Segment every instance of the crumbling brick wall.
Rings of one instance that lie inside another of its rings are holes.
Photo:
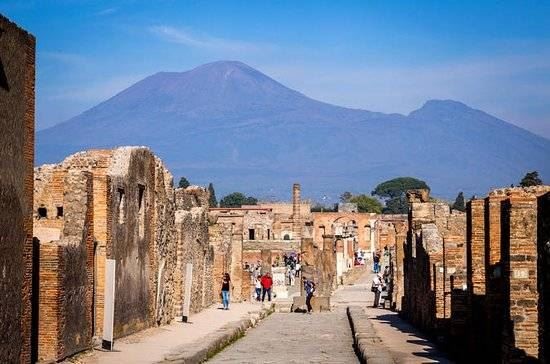
[[[35,332],[31,333],[32,283],[32,259],[33,255],[32,232],[33,174],[34,154],[35,52],[35,38],[0,14],[0,146],[0,205],[3,209],[0,213],[0,266],[3,273],[0,277],[0,362],[31,362],[31,336],[36,337]]]
[[[94,327],[96,335],[101,335],[104,309],[105,259],[112,259],[116,260],[115,321],[115,338],[123,336],[153,325],[167,323],[175,316],[175,284],[176,250],[174,204],[174,194],[172,176],[160,161],[145,147],[123,147],[111,150],[94,150],[77,153],[68,157],[60,164],[58,169],[73,171],[87,171],[91,173],[93,182],[93,199],[94,237],[97,244],[95,252],[95,295],[94,300],[95,314]],[[45,198],[43,204],[54,204],[57,196],[54,177],[52,190],[40,193]]]
[[[456,280],[460,280],[465,267],[466,214],[452,210],[443,202],[431,201],[427,190],[408,191],[407,196],[410,204],[409,217],[409,228],[405,250],[404,277],[405,303],[404,308],[404,314],[414,323],[430,332],[440,332],[449,330],[451,313],[452,309],[450,300],[452,288],[451,277],[456,286]]]
[[[474,356],[482,360],[510,362],[544,361],[545,353],[547,324],[548,270],[548,198],[550,186],[493,190],[486,199],[474,199],[467,203],[467,216],[449,211],[447,207],[429,201],[427,195],[413,192],[409,194],[410,207],[409,220],[410,225],[405,255],[405,301],[404,313],[416,324],[430,331],[436,328],[436,333],[443,336],[460,362]],[[430,312],[430,303],[421,297],[434,301],[434,310]],[[423,274],[429,275],[429,283],[421,280]],[[441,316],[446,320],[442,326],[438,321]],[[439,273],[444,273],[440,284]],[[442,292],[438,287],[442,283],[444,288]],[[446,290],[449,279],[450,292]],[[444,253],[440,255],[440,244]]]
[[[94,245],[93,230],[93,203],[92,176],[88,172],[60,170],[56,167],[45,170],[38,170],[36,176],[40,182],[36,184],[35,206],[47,205],[52,196],[47,191],[54,191],[53,199],[63,207],[63,216],[44,217],[36,221],[35,226],[36,236],[40,237],[40,265],[39,314],[40,320],[38,354],[39,361],[60,360],[70,355],[90,347],[92,343],[93,331],[93,249]],[[61,220],[63,228],[58,239],[49,241],[50,234],[43,234],[42,226],[50,226],[48,220]],[[61,191],[61,201],[56,195]]]
[[[550,361],[550,192],[538,196],[537,205],[537,235],[538,257],[537,279],[539,284],[539,300],[538,305],[539,321],[539,360],[544,363]]]

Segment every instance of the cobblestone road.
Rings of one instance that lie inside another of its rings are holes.
[[[276,313],[248,332],[247,335],[211,359],[208,363],[359,363],[353,350],[351,332],[347,317],[343,308],[327,313],[317,313],[312,315],[295,313],[288,314],[282,313]]]

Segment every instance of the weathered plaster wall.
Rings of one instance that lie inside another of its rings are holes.
[[[177,292],[181,294],[185,289],[186,263],[193,263],[193,269],[190,308],[190,313],[196,313],[211,305],[214,300],[214,290],[217,288],[212,286],[218,283],[213,281],[214,250],[209,243],[208,224],[208,205],[209,193],[205,188],[191,186],[184,189],[176,189],[176,222],[178,251],[181,251],[181,265],[178,269],[178,273],[181,277]],[[177,300],[183,304],[185,297],[179,296],[183,299]],[[181,314],[181,307],[178,307],[178,314]]]

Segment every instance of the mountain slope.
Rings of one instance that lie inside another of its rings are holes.
[[[451,198],[461,189],[468,195],[485,193],[489,188],[517,182],[525,172],[537,169],[545,180],[550,180],[550,141],[455,101],[428,101],[424,106],[408,115],[378,113],[335,106],[314,100],[286,87],[243,63],[226,61],[207,64],[183,73],[163,72],[148,77],[84,113],[37,134],[37,163],[58,161],[70,153],[93,147],[110,147],[129,144],[150,146],[168,165],[176,176],[185,175],[193,182],[203,184],[213,181],[220,194],[239,190],[265,197],[287,196],[288,185],[299,180],[314,198],[326,195],[335,198],[341,191],[368,192],[380,181],[397,176],[408,175],[425,179],[436,193]]]

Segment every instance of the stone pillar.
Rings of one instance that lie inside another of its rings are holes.
[[[270,249],[263,249],[261,250],[262,270],[262,274],[269,273],[267,272],[271,273],[272,267],[272,253]]]
[[[239,230],[235,230],[232,237],[231,246],[231,276],[233,287],[232,295],[231,300],[237,302],[242,300],[242,275],[243,277],[242,255],[243,247],[242,234]]]
[[[467,203],[467,265],[468,287],[469,291],[475,295],[484,295],[486,290],[485,275],[485,225],[484,200],[478,199],[473,199]]]
[[[513,193],[507,202],[503,204],[503,223],[501,232],[503,236],[501,250],[502,259],[504,267],[504,283],[506,287],[504,294],[508,294],[509,307],[505,307],[505,315],[503,337],[503,361],[508,362],[524,362],[528,358],[538,358],[539,351],[538,338],[539,332],[538,309],[539,297],[537,283],[537,201],[535,196],[517,193]]]
[[[370,232],[370,257],[368,258],[372,259],[372,253],[375,252],[376,248],[376,220],[372,219],[369,220]]]
[[[293,213],[292,217],[293,225],[293,240],[297,240],[301,239],[302,234],[301,213],[300,209],[301,207],[301,189],[300,184],[296,183],[293,186],[292,200],[293,204]]]

